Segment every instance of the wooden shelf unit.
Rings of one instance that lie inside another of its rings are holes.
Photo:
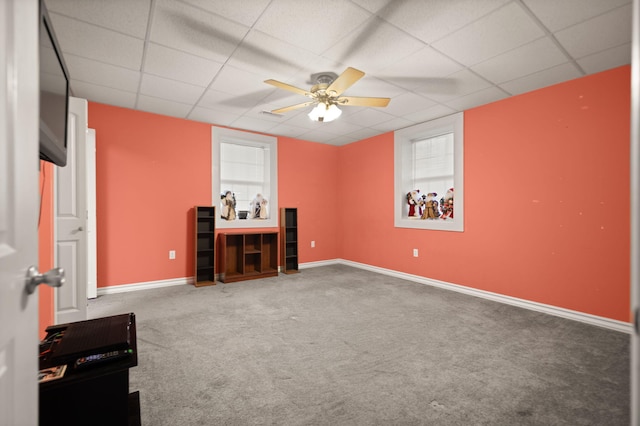
[[[281,208],[280,224],[281,234],[281,272],[288,274],[299,272],[298,265],[298,216],[296,208]]]
[[[220,273],[220,280],[225,283],[229,283],[238,281],[276,276],[278,275],[278,232],[252,232],[250,233],[220,233],[219,238],[219,245],[221,265],[224,269]]]
[[[215,207],[211,206],[195,206],[195,260],[194,283],[195,287],[215,285]]]

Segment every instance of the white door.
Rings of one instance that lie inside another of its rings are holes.
[[[0,425],[36,425],[38,421],[37,355],[38,345],[38,294],[27,295],[25,288],[25,279],[29,266],[38,264],[37,233],[38,209],[38,125],[39,121],[38,32],[38,3],[34,0],[0,0],[0,94]]]
[[[55,197],[55,248],[54,263],[65,270],[65,285],[55,290],[55,323],[64,323],[85,320],[87,316],[87,285],[88,279],[87,198],[86,155],[87,100],[71,97],[69,101],[69,116],[67,146],[67,166],[56,170]]]
[[[86,159],[87,181],[87,219],[88,261],[87,298],[92,299],[97,297],[97,233],[96,210],[96,140],[95,129],[87,129],[86,148],[87,146]]]

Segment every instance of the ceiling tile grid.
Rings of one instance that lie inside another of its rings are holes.
[[[202,87],[207,87],[222,68],[223,64],[188,53],[152,43],[148,43],[145,56],[144,71],[146,73],[195,85]]]
[[[335,145],[342,145],[582,76],[631,63],[631,0],[429,0],[244,0],[233,2],[226,0],[45,0],[70,74],[72,94],[96,102],[182,118]],[[314,83],[312,75],[322,72],[342,73],[348,67],[358,68],[366,74],[343,92],[345,96],[390,97],[387,108],[341,106],[342,116],[332,123],[312,122],[307,116],[313,105],[274,115],[268,111],[309,101],[307,97],[263,83],[270,78],[308,91]]]
[[[501,84],[500,87],[507,92],[516,95],[532,91],[540,88],[549,86],[580,77],[582,75],[576,66],[571,63],[565,63],[524,77]]]

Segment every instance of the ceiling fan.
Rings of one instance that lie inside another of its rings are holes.
[[[335,73],[327,72],[312,75],[312,79],[315,83],[308,91],[282,82],[270,79],[265,81],[265,83],[311,98],[311,100],[306,102],[272,110],[271,113],[279,114],[311,105],[316,105],[308,115],[313,121],[328,122],[338,118],[342,112],[337,106],[358,106],[381,107],[387,106],[390,100],[389,98],[341,96],[341,94],[366,74],[362,71],[349,67],[339,77]]]

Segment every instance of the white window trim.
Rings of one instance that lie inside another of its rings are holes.
[[[278,173],[277,154],[277,138],[275,137],[232,129],[223,128],[214,126],[212,128],[212,202],[216,209],[217,220],[216,221],[216,229],[223,229],[266,228],[273,227],[277,227],[279,215],[278,205],[278,184],[277,177]],[[227,221],[220,217],[220,193],[221,189],[220,166],[220,146],[221,142],[230,143],[234,142],[242,144],[252,144],[258,146],[269,146],[270,160],[270,195],[268,199],[267,198],[269,211],[268,219],[260,220],[254,219],[250,219]]]
[[[464,232],[464,117],[462,112],[402,129],[394,132],[394,227]],[[450,132],[454,132],[454,174],[455,208],[453,220],[444,220],[440,219],[430,220],[411,219],[403,216],[405,205],[402,200],[405,200],[408,189],[407,184],[411,179],[411,168],[409,164],[411,157],[411,149],[412,141],[428,138]]]

